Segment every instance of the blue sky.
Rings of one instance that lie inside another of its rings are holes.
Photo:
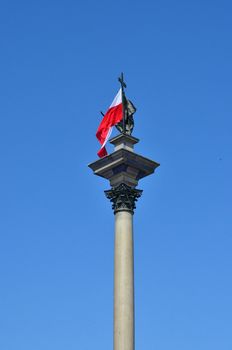
[[[232,229],[232,191],[231,187],[232,169],[231,107],[232,75],[232,6],[230,1],[116,1],[2,1],[0,7],[1,50],[0,61],[0,164],[0,346],[2,350],[112,349],[113,272],[113,233],[114,219],[110,204],[102,192],[110,187],[103,179],[93,176],[87,164],[97,159],[96,152],[100,148],[94,134],[101,119],[99,111],[107,109],[118,89],[117,77],[123,70],[128,86],[126,93],[136,106],[134,136],[141,139],[135,151],[161,163],[155,175],[141,181],[139,188],[145,191],[138,203],[134,218],[135,230],[136,349],[183,350],[232,350],[232,302],[231,259]]]

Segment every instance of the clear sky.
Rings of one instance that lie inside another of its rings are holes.
[[[232,1],[217,0],[175,1],[168,0],[120,1],[50,1],[2,1],[0,7],[1,50],[0,61],[0,282],[0,350],[107,350],[112,349],[113,285],[113,211],[103,192],[109,185],[106,181],[93,175],[87,164],[97,159],[96,151],[100,148],[94,134],[101,119],[100,110],[106,111],[118,89],[117,77],[123,70],[128,87],[126,93],[136,106],[134,136],[141,139],[135,151],[161,163],[155,175],[141,180],[139,188],[145,190],[135,213],[135,281],[136,315],[136,350],[232,350],[232,282],[231,278],[232,224],[232,107],[231,103],[232,83]]]

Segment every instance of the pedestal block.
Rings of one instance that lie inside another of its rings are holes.
[[[89,164],[89,166],[94,172],[94,174],[102,177],[109,180],[112,187],[116,187],[123,183],[131,187],[135,187],[138,185],[138,181],[146,176],[151,175],[160,164],[138,154],[134,153],[134,145],[139,141],[137,138],[130,136],[122,134],[111,139],[110,142],[115,145],[115,151],[107,156],[96,161],[96,162]]]

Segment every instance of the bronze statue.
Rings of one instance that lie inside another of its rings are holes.
[[[128,135],[131,135],[133,131],[134,125],[134,120],[133,116],[136,111],[136,109],[132,102],[131,101],[126,99],[124,106],[124,128],[123,127],[123,120],[115,126],[120,133],[124,133]]]
[[[124,134],[131,135],[133,131],[134,125],[134,120],[133,116],[136,111],[136,109],[132,102],[126,98],[124,90],[125,87],[126,89],[126,85],[124,81],[123,73],[121,73],[121,75],[118,79],[121,85],[122,92],[123,108],[123,118],[121,122],[116,125],[117,130],[122,133]]]

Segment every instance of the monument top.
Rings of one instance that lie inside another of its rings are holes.
[[[126,99],[124,91],[126,87],[122,73],[119,80],[121,87],[112,104],[105,115],[100,125],[96,134],[102,146],[98,154],[101,159],[100,159],[88,165],[93,170],[94,174],[102,177],[110,181],[110,185],[114,188],[123,184],[130,187],[132,189],[138,185],[139,180],[153,173],[160,164],[150,159],[144,157],[134,152],[134,145],[138,143],[139,139],[131,135],[134,125],[133,114],[136,110],[132,103]],[[105,148],[106,143],[112,130],[113,125],[120,131],[120,134],[110,139],[109,142],[114,145],[114,150],[112,153],[108,154]]]

